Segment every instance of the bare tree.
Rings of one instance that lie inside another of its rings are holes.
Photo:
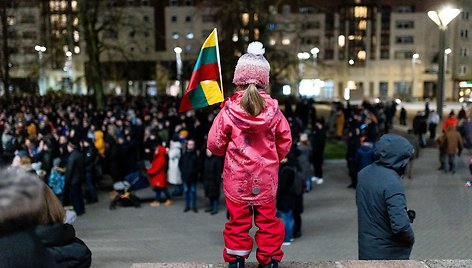
[[[0,0],[0,13],[2,28],[2,67],[0,67],[0,75],[2,76],[2,80],[4,88],[4,92],[5,98],[9,99],[9,84],[10,80],[9,73],[10,61],[9,63],[10,58],[10,54],[8,40],[8,23],[7,4],[7,0]]]

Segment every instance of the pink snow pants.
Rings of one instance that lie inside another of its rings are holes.
[[[249,236],[249,232],[252,227],[253,215],[255,224],[258,228],[255,234],[255,238],[257,246],[256,258],[260,264],[265,265],[269,264],[272,258],[281,261],[283,254],[281,247],[284,240],[285,231],[284,226],[280,219],[276,218],[276,213],[275,202],[262,205],[243,205],[237,204],[226,198],[227,207],[230,215],[230,219],[226,224],[223,232],[224,236],[225,248],[223,254],[225,262],[229,262],[236,259],[236,256],[241,256],[247,259],[253,247],[253,239]]]

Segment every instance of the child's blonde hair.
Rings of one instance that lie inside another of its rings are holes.
[[[256,116],[260,114],[265,108],[265,102],[264,98],[260,95],[257,88],[255,84],[249,84],[245,90],[243,97],[240,103],[241,107],[248,113],[253,116]],[[242,91],[243,89],[242,85],[239,87]]]

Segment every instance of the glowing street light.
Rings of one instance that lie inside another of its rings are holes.
[[[179,86],[179,94],[183,94],[183,90],[181,81],[182,71],[182,62],[181,58],[182,48],[177,46],[177,47],[174,48],[174,51],[176,55],[176,62],[177,74],[177,78]]]
[[[47,51],[46,47],[38,45],[37,45],[33,48],[38,52],[39,72],[38,83],[39,93],[41,96],[45,94],[46,92],[46,88],[44,71],[43,64],[43,53]]]
[[[445,7],[440,10],[430,11],[427,13],[429,18],[438,26],[440,31],[439,46],[439,61],[438,80],[436,101],[437,103],[437,112],[442,120],[443,114],[443,106],[444,90],[445,68],[445,32],[447,29],[447,25],[457,16],[461,13],[461,10],[459,9],[449,7]]]

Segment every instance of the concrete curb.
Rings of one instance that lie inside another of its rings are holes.
[[[347,260],[345,261],[330,261],[308,262],[284,262],[280,263],[279,267],[298,268],[468,268],[472,267],[472,260],[427,260],[421,261],[411,260],[401,261],[397,260],[387,261],[369,261]],[[132,265],[132,268],[222,268],[227,267],[227,264],[223,263],[208,264],[200,263],[137,263]],[[252,262],[250,263],[246,263],[246,268],[257,268],[259,264]]]

